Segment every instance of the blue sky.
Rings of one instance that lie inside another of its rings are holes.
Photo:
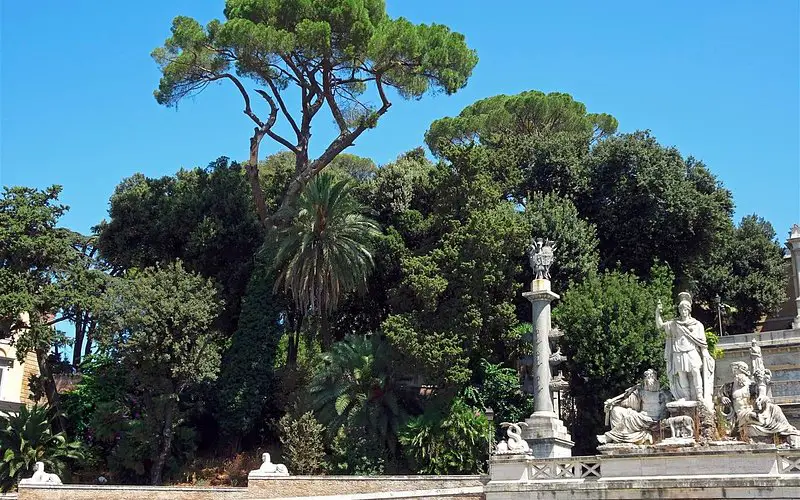
[[[568,92],[587,105],[589,112],[607,112],[618,118],[621,132],[650,129],[660,142],[703,160],[734,194],[738,217],[755,212],[772,222],[783,241],[790,225],[800,220],[800,1],[543,2],[539,1],[389,0],[388,7],[391,16],[404,16],[415,22],[438,22],[466,35],[468,44],[477,50],[480,61],[467,87],[453,96],[426,96],[420,101],[397,101],[375,130],[369,131],[348,152],[368,156],[381,164],[422,143],[423,134],[432,120],[454,114],[479,98],[531,89]],[[178,168],[204,165],[221,155],[244,160],[251,127],[232,88],[217,86],[173,110],[159,106],[151,96],[160,74],[148,54],[167,37],[172,17],[187,14],[203,22],[222,16],[223,0],[141,0],[137,2],[63,1],[41,0],[37,2],[0,1],[2,27],[0,183],[4,185],[64,185],[62,200],[72,208],[62,221],[71,228],[84,232],[106,216],[108,199],[119,180],[138,171],[154,177],[174,173]],[[333,124],[326,122],[314,130],[316,141],[330,136]],[[279,150],[265,139],[263,154]]]

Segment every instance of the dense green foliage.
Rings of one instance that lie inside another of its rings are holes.
[[[623,270],[631,270],[641,276],[647,275],[654,258],[667,263],[674,271],[679,279],[684,278],[690,265],[711,250],[716,234],[729,223],[733,207],[730,192],[723,188],[703,164],[691,158],[684,160],[676,149],[663,147],[648,133],[642,132],[610,138],[593,149],[590,159],[588,191],[578,199],[583,215],[597,226],[602,268],[613,269],[619,264]]]
[[[618,122],[613,116],[606,114],[588,113],[584,104],[574,100],[569,94],[554,92],[548,94],[533,90],[511,96],[500,95],[482,99],[468,106],[456,118],[447,117],[434,121],[425,135],[425,140],[428,146],[434,153],[438,153],[443,145],[468,143],[477,140],[490,144],[499,140],[505,135],[540,136],[548,136],[563,132],[592,138],[596,140],[617,132]]]
[[[770,223],[754,214],[743,218],[737,227],[729,227],[717,233],[715,245],[710,252],[702,256],[690,272],[697,285],[698,297],[710,304],[714,304],[715,295],[719,294],[726,303],[735,305],[736,312],[732,317],[726,313],[725,331],[730,333],[751,331],[762,316],[777,310],[785,299],[787,268],[789,263],[782,260],[783,249],[776,239],[775,231]]]
[[[289,0],[273,1],[227,0],[224,12],[226,21],[213,20],[204,27],[191,17],[179,16],[173,20],[171,36],[151,54],[161,69],[162,77],[154,96],[161,105],[174,106],[182,99],[200,92],[214,81],[229,81],[243,98],[244,112],[256,126],[249,143],[248,171],[258,214],[262,221],[282,226],[290,222],[292,207],[306,184],[367,129],[373,128],[391,106],[387,89],[392,88],[403,98],[419,98],[431,89],[451,94],[464,87],[477,61],[477,55],[466,46],[463,36],[440,24],[414,24],[403,18],[388,18],[383,0]],[[258,181],[257,163],[260,143],[266,135],[294,154],[296,167],[284,192],[280,209],[270,215]],[[338,127],[340,133],[329,141],[317,159],[309,158],[312,122],[322,108],[327,108]],[[293,135],[281,135],[273,128],[279,116]],[[288,100],[287,86],[299,91],[299,103],[294,106]],[[270,107],[267,115],[258,111],[254,93]],[[373,106],[366,93],[369,88],[378,94],[380,106]],[[246,89],[253,83],[261,87],[251,92]]]
[[[118,396],[127,399],[129,415],[115,414],[122,427],[131,431],[122,435],[136,444],[123,442],[118,449],[118,456],[135,462],[138,469],[147,465],[151,484],[161,484],[163,468],[172,450],[174,438],[184,432],[184,406],[192,391],[216,378],[220,365],[220,338],[212,328],[220,305],[216,298],[216,290],[208,280],[188,271],[178,261],[161,267],[128,271],[126,278],[113,283],[108,291],[109,301],[101,322],[101,346],[110,353],[115,363],[124,370],[128,392]]]
[[[234,448],[239,448],[239,441],[257,427],[267,407],[270,397],[277,389],[273,363],[278,343],[285,328],[280,323],[282,313],[285,309],[283,298],[273,295],[274,274],[269,256],[274,245],[265,245],[263,252],[267,259],[260,259],[251,277],[247,292],[242,300],[242,310],[237,329],[232,338],[229,346],[222,356],[222,367],[219,379],[216,384],[217,390],[215,414],[219,425],[219,431],[225,438],[234,440]]]
[[[297,212],[291,225],[282,231],[274,265],[279,271],[275,286],[284,288],[293,298],[298,311],[322,317],[322,347],[328,349],[332,343],[327,317],[338,307],[340,299],[345,293],[356,290],[363,291],[367,276],[373,265],[371,240],[381,232],[375,222],[362,214],[364,209],[351,195],[350,182],[346,179],[336,181],[332,174],[322,173],[311,181],[298,201]]]
[[[567,93],[531,91],[485,98],[431,124],[424,138],[436,162],[419,147],[378,168],[372,160],[342,152],[389,110],[393,96],[416,99],[431,91],[456,92],[465,85],[478,59],[461,35],[444,26],[389,18],[383,0],[226,0],[223,19],[203,25],[186,16],[175,17],[170,38],[152,53],[162,73],[155,100],[169,107],[219,81],[231,85],[254,127],[245,164],[220,158],[209,165],[156,179],[137,174],[121,181],[110,200],[109,215],[88,238],[57,226],[66,208],[58,202],[59,189],[5,188],[0,206],[0,339],[14,335],[19,355],[36,352],[49,405],[60,408],[52,372],[58,368],[81,370],[80,384],[63,401],[67,415],[56,423],[87,446],[84,471],[109,473],[115,482],[156,483],[175,477],[195,453],[251,452],[280,443],[292,473],[474,473],[480,471],[493,430],[483,415],[491,406],[498,422],[523,420],[532,410],[532,399],[520,389],[520,359],[530,354],[530,304],[521,294],[533,278],[525,251],[534,236],[556,241],[552,288],[563,297],[554,304],[555,322],[565,334],[561,347],[569,361],[562,367],[572,386],[562,407],[580,452],[591,453],[603,426],[602,402],[635,382],[646,368],[663,365],[663,339],[653,323],[653,307],[660,298],[666,305],[680,289],[694,292],[696,315],[710,326],[716,294],[726,304],[725,333],[748,331],[784,301],[785,265],[772,225],[753,214],[734,224],[732,196],[704,164],[658,142],[648,131],[617,135],[617,120],[609,114],[593,113]],[[57,461],[66,438],[38,424],[45,452],[0,453],[0,482],[13,484],[35,454]],[[57,359],[65,338],[53,327],[63,320],[75,324],[72,361]],[[310,132],[321,116],[334,119],[336,134],[312,145]],[[258,151],[265,136],[284,149],[262,161]]]
[[[7,492],[15,488],[21,478],[31,477],[36,462],[43,462],[48,472],[52,472],[63,476],[67,471],[67,467],[83,459],[83,450],[80,441],[69,441],[64,432],[54,433],[51,424],[51,413],[46,407],[35,406],[31,408],[22,407],[17,415],[0,415],[0,493]]]
[[[664,303],[671,303],[672,274],[665,268],[657,265],[649,273],[652,277],[650,282],[643,282],[634,275],[617,271],[607,271],[569,289],[554,312],[555,320],[564,332],[563,352],[568,358],[567,365],[570,375],[570,395],[575,401],[575,413],[571,419],[576,454],[589,453],[596,445],[596,436],[604,431],[603,401],[620,393],[640,379],[646,369],[655,367],[659,373],[663,372],[663,359],[664,341],[662,333],[656,328],[654,318],[655,305],[659,299]]]
[[[521,390],[519,375],[515,369],[504,367],[501,363],[493,364],[483,359],[476,373],[476,383],[465,388],[463,396],[464,401],[484,413],[489,409],[494,410],[494,417],[497,422],[522,422],[533,412],[533,400]],[[528,323],[525,328],[531,328]]]
[[[114,266],[121,269],[149,267],[179,259],[187,269],[212,279],[221,287],[221,298],[226,304],[218,319],[219,330],[229,337],[236,328],[242,298],[252,270],[254,254],[261,244],[262,235],[256,216],[253,212],[250,193],[242,167],[222,157],[202,169],[180,170],[175,175],[149,179],[140,173],[123,180],[116,188],[110,200],[109,220],[99,224],[97,245],[103,257]]]
[[[401,433],[400,440],[413,463],[413,467],[416,472],[424,474],[456,474],[473,473],[481,469],[487,457],[489,442],[494,436],[491,426],[485,416],[459,398],[454,398],[448,407],[442,408],[432,407],[422,415],[411,419]]]
[[[60,403],[53,376],[53,368],[49,362],[49,351],[62,337],[54,326],[65,320],[74,320],[85,308],[94,306],[95,292],[100,285],[83,264],[83,255],[76,247],[82,245],[82,236],[56,225],[68,208],[57,201],[61,187],[53,186],[43,190],[23,187],[4,188],[0,204],[0,286],[0,338],[13,337],[20,363],[31,352],[35,353],[41,375],[34,384],[35,393],[44,393],[50,406],[60,415]],[[59,415],[58,424],[62,430],[65,424]],[[83,286],[84,280],[94,283]]]
[[[315,418],[312,412],[307,412],[294,419],[291,414],[287,413],[278,421],[280,440],[282,447],[282,457],[289,470],[298,475],[311,475],[325,472],[327,465],[325,458],[323,436],[325,429]]]
[[[424,374],[429,383],[463,384],[469,380],[471,367],[479,361],[479,355],[502,356],[506,332],[517,323],[514,300],[521,285],[515,277],[522,271],[523,254],[530,232],[524,218],[511,203],[501,199],[499,185],[491,179],[485,168],[487,160],[485,151],[478,147],[455,147],[448,152],[452,162],[440,163],[430,173],[428,187],[421,190],[419,196],[430,201],[398,215],[395,229],[405,240],[405,249],[398,245],[399,282],[388,290],[391,312],[382,323],[382,328],[390,342],[403,356],[409,373]]]
[[[318,419],[328,430],[330,436],[334,436],[342,429],[348,440],[365,439],[371,446],[377,456],[391,460],[396,459],[397,436],[409,410],[402,402],[402,391],[397,380],[391,351],[387,343],[377,336],[350,336],[334,344],[330,352],[324,354],[309,388],[310,400]]]

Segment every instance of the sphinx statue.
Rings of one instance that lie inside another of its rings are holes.
[[[62,483],[58,475],[51,473],[46,473],[44,463],[40,461],[35,463],[32,477],[20,480],[20,484],[40,484],[61,485]]]
[[[251,471],[248,477],[281,476],[288,476],[289,474],[287,467],[283,464],[275,464],[271,462],[270,454],[266,452],[262,454],[262,464],[257,470]]]

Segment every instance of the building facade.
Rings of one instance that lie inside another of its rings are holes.
[[[30,405],[34,403],[30,397],[29,378],[39,376],[38,362],[35,353],[29,352],[21,363],[17,359],[17,352],[12,343],[11,339],[0,339],[0,412],[7,413],[15,413],[21,405]]]

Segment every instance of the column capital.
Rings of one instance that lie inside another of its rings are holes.
[[[786,243],[789,248],[794,249],[800,249],[800,224],[794,224],[789,232],[789,237]]]
[[[559,299],[560,297],[559,295],[549,290],[535,290],[537,291],[523,292],[523,297],[527,298],[530,302],[534,302],[545,301],[550,302]]]

